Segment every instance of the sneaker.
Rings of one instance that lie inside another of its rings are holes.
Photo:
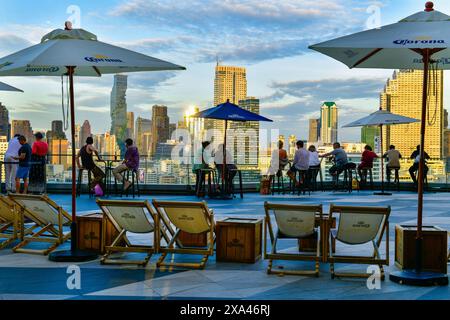
[[[124,191],[128,190],[131,185],[131,182],[127,181],[125,181],[124,184]]]

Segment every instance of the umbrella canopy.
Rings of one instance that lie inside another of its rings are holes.
[[[386,125],[405,124],[417,122],[420,122],[420,120],[399,115],[383,110],[378,110],[370,115],[348,124],[343,126],[343,128],[351,127],[374,126]]]
[[[221,120],[236,121],[244,122],[248,121],[252,121],[273,122],[273,121],[260,115],[246,110],[232,103],[228,101],[215,107],[202,111],[193,115],[192,117],[197,118],[204,118]]]
[[[19,92],[23,92],[23,90],[19,89],[2,82],[0,82],[0,91],[8,91]]]
[[[99,41],[95,35],[82,29],[67,30],[57,29],[44,36],[39,44],[30,47],[0,59],[0,76],[59,76],[67,73],[67,66],[76,66],[73,76],[100,76],[104,74],[109,74],[142,71],[175,70],[185,70],[184,67]]]
[[[345,64],[350,68],[374,68],[397,69],[423,69],[424,65],[421,54],[416,50],[428,48],[434,50],[433,58],[438,64],[440,69],[450,69],[450,50],[448,46],[450,42],[450,16],[432,9],[432,4],[427,4],[427,10],[412,15],[396,23],[379,28],[365,31],[313,45],[309,48],[331,57]]]

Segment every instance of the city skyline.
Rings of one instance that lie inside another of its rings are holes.
[[[286,128],[295,128],[294,134],[306,139],[308,135],[308,119],[320,116],[316,106],[324,101],[335,101],[340,107],[342,118],[351,121],[375,111],[378,105],[378,95],[393,70],[348,70],[345,66],[306,49],[308,44],[365,29],[372,15],[368,10],[374,3],[379,5],[382,24],[394,22],[403,17],[403,13],[423,10],[423,1],[331,1],[290,1],[270,4],[266,1],[240,1],[241,6],[233,7],[234,1],[223,3],[211,0],[202,6],[195,4],[190,6],[169,0],[164,7],[158,0],[150,3],[139,0],[108,2],[67,1],[20,4],[14,1],[5,0],[0,15],[0,39],[0,54],[4,55],[38,42],[45,32],[62,26],[63,22],[76,14],[67,12],[69,5],[76,4],[80,9],[81,26],[98,35],[100,40],[108,41],[187,66],[188,71],[177,73],[163,72],[129,75],[128,111],[134,112],[136,117],[150,118],[151,108],[154,104],[168,105],[169,117],[175,121],[182,119],[184,110],[193,105],[200,106],[201,110],[213,106],[214,66],[218,59],[224,64],[246,67],[250,93],[260,99],[261,114],[276,120],[273,124],[262,124],[263,128],[279,127],[286,136],[290,134]],[[58,80],[45,78],[35,79],[10,77],[8,82],[25,90],[24,94],[1,93],[0,100],[10,111],[10,119],[25,120],[33,112],[32,128],[43,129],[60,113],[60,85]],[[104,119],[109,110],[109,96],[113,80],[112,75],[96,79],[77,79],[77,124],[89,119],[96,134],[106,132],[109,125]],[[342,140],[358,141],[360,133],[358,129],[339,130]],[[450,12],[450,4],[443,1],[436,1],[436,5],[442,12]],[[444,108],[449,106],[449,90],[445,90]],[[227,17],[219,29],[212,21]],[[178,19],[177,15],[190,18],[189,26]],[[198,19],[198,11],[205,14],[208,19]],[[219,36],[227,28],[227,39]],[[173,18],[180,24],[168,23]],[[258,37],[267,32],[271,37]],[[151,20],[156,13],[160,18]],[[21,12],[20,18],[13,12]],[[152,28],[142,28],[144,24]]]

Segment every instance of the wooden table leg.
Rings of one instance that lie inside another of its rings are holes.
[[[321,247],[322,253],[322,262],[326,262],[328,261],[329,249],[329,228],[330,228],[329,224],[329,220],[326,216],[321,219],[320,226]]]

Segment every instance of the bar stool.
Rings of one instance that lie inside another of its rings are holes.
[[[282,191],[283,196],[285,193],[284,180],[283,173],[283,172],[280,168],[277,173],[276,175],[272,176],[272,183],[271,187],[272,195],[276,194],[275,193],[275,188],[278,192],[279,195]]]
[[[398,167],[392,167],[388,169],[386,166],[387,173],[388,171],[389,173],[387,176],[388,188],[390,187],[391,179],[391,174],[390,174],[393,169],[394,171],[394,181],[393,183],[396,187],[397,185],[397,191],[400,191],[399,171],[401,169]]]
[[[353,180],[353,176],[354,176],[359,185],[359,183],[358,179],[357,166],[355,163],[350,162],[346,164],[344,168],[344,187],[347,186],[349,194],[350,193],[353,191],[353,186],[352,184]]]
[[[79,169],[78,173],[76,191],[76,197],[78,197],[81,195],[82,183],[83,171],[87,169]],[[87,170],[88,178],[88,190],[89,198],[92,198],[93,194],[92,190],[91,189],[91,184],[92,180],[91,176],[92,174],[91,170]]]
[[[372,167],[364,167],[366,168],[362,168],[361,171],[362,175],[361,176],[361,185],[362,183],[365,187],[367,184],[367,178],[369,175],[370,182],[370,186],[372,191],[374,189],[373,182],[373,176]]]
[[[242,175],[242,171],[238,169],[229,169],[229,172],[236,172],[239,178],[239,190],[240,198],[243,199],[243,186]],[[235,197],[235,190],[233,181],[230,179],[229,178],[231,185],[231,189],[233,197]]]
[[[317,191],[318,190],[317,185],[317,176],[321,177],[320,178],[320,182],[321,190],[324,191],[323,178],[323,176],[322,171],[320,166],[313,166],[315,167],[310,167],[308,171],[310,186],[313,191]]]
[[[297,191],[299,196],[303,192],[305,195],[307,190],[310,196],[311,195],[311,191],[310,184],[308,180],[308,174],[309,170],[296,170],[296,176],[298,173],[298,181],[301,182],[298,188],[292,183],[292,179],[290,182],[290,186],[293,194]]]
[[[198,170],[197,171],[197,178],[198,180],[196,194],[197,197],[202,197],[202,195],[206,195],[206,183],[205,181],[207,177],[208,185],[208,196],[211,197],[214,193],[216,189],[216,173],[215,169],[209,168],[203,168]]]
[[[124,172],[123,176],[124,180],[123,181],[127,180],[130,181],[130,174],[131,176],[131,183],[130,187],[126,190],[122,189],[121,198],[124,192],[126,194],[124,195],[128,198],[131,188],[133,200],[135,197],[137,192],[137,196],[140,197],[139,178],[139,171],[134,169],[129,169]],[[117,183],[115,180],[115,184],[117,185]]]

